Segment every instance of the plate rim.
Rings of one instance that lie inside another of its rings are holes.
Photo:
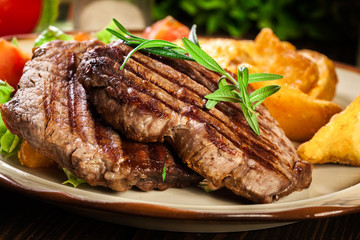
[[[22,194],[57,205],[64,206],[69,206],[77,208],[83,208],[100,211],[106,213],[124,214],[131,215],[164,219],[185,220],[219,221],[232,222],[255,222],[260,221],[273,222],[296,221],[310,219],[318,219],[345,215],[355,213],[360,211],[360,204],[355,206],[327,205],[313,205],[283,210],[279,210],[267,212],[255,212],[251,211],[245,212],[209,212],[201,210],[200,211],[179,209],[174,207],[163,206],[160,204],[155,204],[136,202],[113,202],[82,199],[78,196],[73,195],[67,192],[58,190],[42,190],[28,187],[21,184],[5,174],[0,173],[0,186],[16,192]],[[360,188],[360,183],[351,187],[332,193],[310,199],[326,198],[330,195],[344,191],[348,191],[351,188]],[[260,204],[265,206],[267,204]]]

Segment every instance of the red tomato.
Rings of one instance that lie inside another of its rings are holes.
[[[176,20],[170,16],[156,22],[151,26],[145,29],[143,33],[143,37],[149,39],[160,39],[169,41],[173,41],[179,38],[186,37],[188,37],[190,30],[188,27],[181,23]]]
[[[42,0],[0,0],[0,36],[28,33],[32,32],[35,28],[38,22],[41,12],[42,4]]]
[[[7,82],[15,89],[17,89],[17,85],[20,79],[25,63],[31,58],[31,54],[24,51],[9,42],[5,40],[0,38],[0,79]]]

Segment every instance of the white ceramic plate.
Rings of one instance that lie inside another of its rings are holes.
[[[360,211],[360,168],[331,164],[314,166],[313,179],[310,188],[290,195],[270,204],[248,204],[225,191],[207,193],[196,187],[181,189],[170,189],[162,192],[158,191],[146,192],[131,190],[124,193],[115,192],[101,187],[91,187],[85,184],[75,189],[61,183],[66,179],[62,172],[55,168],[33,169],[21,166],[16,159],[10,159],[0,158],[0,185],[38,198],[49,202],[98,219],[131,226],[162,230],[196,232],[224,232],[249,230],[269,228],[286,224],[299,220],[321,218],[346,214]],[[360,70],[337,63],[337,71],[339,79],[336,96],[334,101],[344,108],[360,93]]]

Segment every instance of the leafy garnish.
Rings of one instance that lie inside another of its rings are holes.
[[[48,42],[55,40],[62,40],[66,41],[73,40],[73,36],[66,34],[58,28],[54,26],[49,26],[48,28],[41,32],[39,36],[36,39],[34,45],[34,47],[38,47]]]
[[[106,27],[105,29],[101,30],[96,33],[96,36],[98,40],[103,42],[103,43],[107,44],[113,41],[117,40],[117,38],[110,32],[106,29],[111,29],[115,31],[117,31],[119,30],[114,22],[115,21],[111,21]]]
[[[164,183],[166,176],[166,164],[164,164],[162,176],[162,180]]]
[[[15,154],[17,149],[21,142],[21,139],[17,136],[13,134],[11,134],[9,130],[6,127],[1,117],[1,112],[0,115],[0,154],[4,154],[8,155]],[[12,87],[6,82],[0,80],[0,103],[3,104],[11,99],[12,93],[14,92],[14,88]]]
[[[193,60],[192,58],[186,55],[186,50],[182,47],[176,44],[163,40],[150,40],[138,37],[132,34],[115,19],[113,20],[119,31],[113,30],[115,29],[107,28],[106,30],[111,33],[115,36],[120,39],[126,44],[134,48],[127,56],[121,68],[125,65],[127,61],[132,55],[135,51],[141,50],[163,56],[167,57],[180,59],[185,60]]]
[[[250,94],[247,92],[248,84],[253,82],[274,80],[282,78],[281,75],[266,73],[261,73],[249,74],[248,68],[239,66],[237,80],[228,72],[223,69],[217,62],[200,48],[196,33],[196,25],[192,26],[188,39],[183,37],[183,42],[184,48],[168,41],[160,40],[150,40],[141,38],[133,35],[120,24],[117,20],[113,19],[114,24],[118,27],[118,31],[108,28],[106,30],[120,39],[126,44],[134,48],[126,57],[120,69],[122,69],[134,52],[140,50],[168,57],[195,61],[208,69],[221,74],[218,85],[219,88],[214,92],[205,96],[208,100],[206,104],[206,108],[210,109],[216,106],[219,101],[239,103],[243,112],[245,118],[252,130],[258,135],[260,135],[260,131],[258,122],[256,108],[268,97],[277,92],[281,87],[277,85],[271,85],[258,89]],[[227,80],[231,81],[232,85],[228,84]]]
[[[85,180],[78,177],[71,172],[67,169],[66,168],[62,168],[64,172],[68,178],[68,180],[64,181],[63,184],[70,184],[75,188],[81,184],[86,182],[85,181]]]
[[[264,73],[258,73],[254,75],[250,74],[248,68],[244,67],[238,67],[238,82],[229,73],[219,66],[217,62],[207,54],[197,45],[185,38],[183,38],[183,43],[186,49],[195,60],[206,68],[219,73],[223,75],[234,84],[232,85],[227,85],[226,81],[222,80],[219,83],[219,89],[212,93],[204,97],[211,101],[205,105],[209,109],[213,108],[219,101],[230,102],[238,102],[240,105],[246,120],[254,132],[258,135],[260,135],[259,126],[257,120],[256,107],[269,96],[277,92],[281,87],[277,85],[272,85],[261,88],[255,91],[250,95],[248,94],[247,89],[248,83],[259,81],[268,81],[282,78],[282,76],[280,75]]]
[[[164,183],[166,176],[166,169],[167,171],[166,164],[166,160],[168,159],[168,155],[167,154],[164,162],[164,164],[162,174],[162,180]]]
[[[17,149],[17,148],[21,142],[21,138],[20,138],[16,135],[10,133],[8,129],[1,137],[0,142],[1,147],[1,151],[0,152],[3,154],[9,154],[13,153],[14,150]]]
[[[203,181],[199,183],[199,187],[201,187],[204,191],[208,193],[213,191],[216,189],[212,187],[212,183],[211,185],[207,179],[204,179]]]

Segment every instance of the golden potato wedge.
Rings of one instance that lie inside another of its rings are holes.
[[[253,56],[255,60],[255,64],[261,72],[273,73],[282,75],[284,78],[280,80],[285,85],[296,89],[300,89],[302,92],[307,93],[315,86],[319,76],[318,68],[315,62],[308,58],[300,54],[296,50],[296,48],[289,43],[280,41],[270,29],[264,27],[255,39],[255,55]]]
[[[309,162],[316,164],[320,164],[329,162],[350,165],[360,166],[360,94],[345,110],[340,113],[333,116],[330,121],[315,134],[312,139],[300,145],[297,151],[301,158]]]
[[[334,103],[324,100],[316,99],[304,93],[297,89],[282,86],[280,91],[266,99],[264,103],[272,115],[279,123],[285,132],[288,138],[294,141],[302,142],[308,140],[324,125],[328,122],[333,115],[341,111],[341,107]],[[258,84],[258,86],[262,84]]]
[[[224,38],[203,38],[198,41],[200,45],[203,50],[217,61],[221,67],[230,71],[236,74],[238,66],[243,63],[246,63],[254,65],[254,61],[251,55],[255,51],[254,46],[254,42],[250,40],[240,40]]]
[[[53,166],[57,164],[51,159],[43,155],[39,152],[30,146],[26,141],[22,141],[21,146],[20,144],[20,149],[18,152],[18,157],[21,164],[22,165],[32,168],[44,167]]]
[[[315,62],[319,71],[319,76],[314,87],[308,92],[308,95],[314,97],[318,99],[322,99],[331,101],[335,95],[336,87],[338,81],[337,76],[335,71],[335,67],[332,61],[324,55],[318,52],[305,49],[304,50],[300,50],[297,52]]]

